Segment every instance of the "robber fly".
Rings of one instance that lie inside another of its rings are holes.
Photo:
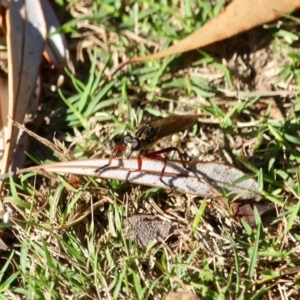
[[[127,159],[131,156],[134,151],[143,152],[160,139],[186,129],[192,126],[197,122],[198,116],[185,116],[173,115],[165,118],[150,122],[139,127],[134,134],[134,136],[129,135],[125,136],[124,141],[126,145],[125,155]]]
[[[119,145],[114,148],[110,157],[109,163],[105,167],[110,165],[112,159],[116,157],[119,152],[123,151],[126,158],[130,158],[133,153],[137,151],[138,170],[141,170],[142,166],[142,161],[141,154],[145,157],[152,159],[160,160],[165,162],[162,170],[160,176],[161,181],[167,164],[166,159],[160,156],[160,154],[167,153],[175,150],[178,154],[183,167],[187,169],[185,162],[180,151],[175,147],[169,147],[158,151],[152,152],[146,152],[149,147],[160,139],[186,129],[192,126],[197,123],[198,117],[197,115],[186,115],[182,116],[178,115],[174,115],[168,117],[150,122],[145,124],[141,126],[135,131],[134,135],[126,135],[124,138],[124,145]]]

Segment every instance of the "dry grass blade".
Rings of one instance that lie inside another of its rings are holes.
[[[70,160],[74,159],[74,157],[68,153],[67,149],[65,149],[57,140],[57,143],[53,143],[46,139],[36,134],[19,123],[13,120],[11,119],[13,118],[8,117],[11,121],[13,126],[15,126],[22,131],[26,132],[27,134],[31,136],[44,145],[50,149],[57,155],[58,155],[59,159],[63,161],[64,160]],[[63,150],[63,154],[62,152]]]

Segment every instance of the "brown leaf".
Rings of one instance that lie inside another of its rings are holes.
[[[0,76],[0,96],[1,112],[0,119],[1,117],[0,124],[2,138],[4,136],[7,136],[7,131],[8,129],[6,125],[7,125],[8,105],[9,101],[8,100],[8,80],[1,73]],[[1,151],[4,151],[5,145],[4,140],[5,139],[1,138],[1,145],[0,147]]]
[[[11,1],[8,3],[7,16],[7,38],[8,60],[8,75],[9,93],[8,115],[17,122],[22,123],[26,113],[30,105],[30,101],[33,95],[37,80],[41,58],[44,47],[44,42],[46,34],[46,28],[42,11],[39,0],[27,0],[25,1]],[[23,155],[24,149],[17,153],[16,146],[20,137],[19,130],[12,126],[12,122],[8,121],[7,125],[8,129],[5,138],[6,142],[1,171],[5,172],[14,163],[13,156],[14,151],[18,155]]]
[[[232,203],[231,204],[231,208],[233,213],[235,217],[238,221],[243,220],[247,222],[250,226],[255,226],[256,224],[254,214],[254,208],[255,206],[260,216],[265,218],[266,217],[274,217],[275,208],[273,203],[262,201],[258,203],[256,202],[240,201],[236,201]],[[269,224],[271,220],[267,220]]]
[[[116,179],[138,184],[168,189],[170,188],[180,192],[196,195],[209,198],[223,197],[225,191],[233,199],[254,200],[258,201],[262,198],[256,181],[250,178],[238,182],[245,174],[241,171],[230,166],[217,163],[203,162],[200,161],[186,162],[188,168],[183,168],[181,161],[168,161],[162,180],[160,180],[161,172],[164,166],[164,162],[153,159],[143,158],[142,170],[138,170],[138,162],[136,158],[131,159],[112,159],[109,165],[109,159],[95,159],[57,163],[50,164],[19,170],[13,174],[19,174],[27,172],[54,172],[62,174],[73,174],[89,176],[93,176],[110,179]],[[8,178],[10,174],[0,175],[0,180]]]
[[[116,72],[124,66],[130,63],[147,61],[185,52],[206,46],[233,36],[248,30],[257,26],[277,19],[284,14],[287,14],[300,7],[299,0],[276,0],[235,0],[228,5],[220,14],[195,32],[185,38],[177,43],[162,51],[143,57],[136,57],[120,64],[114,73]]]

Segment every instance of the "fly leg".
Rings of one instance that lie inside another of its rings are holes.
[[[114,147],[110,156],[108,163],[103,166],[100,167],[95,170],[95,173],[97,173],[102,170],[111,165],[112,159],[116,158],[117,154],[120,152],[124,152],[126,150],[126,146],[124,145],[118,145]]]
[[[187,171],[192,171],[195,176],[199,179],[198,175],[192,170],[187,167],[182,155],[178,148],[174,147],[169,147],[158,151],[146,153],[142,155],[148,158],[159,160],[164,162],[163,168],[162,168],[160,176],[160,179],[165,185],[170,186],[163,181],[163,177],[167,164],[167,159],[160,156],[160,154],[168,153],[172,151],[176,151],[177,152],[181,163],[184,169],[189,170]],[[138,170],[141,170],[142,166],[142,159],[139,155],[138,157]]]

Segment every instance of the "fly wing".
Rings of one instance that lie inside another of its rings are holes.
[[[155,142],[162,138],[173,134],[186,129],[194,125],[197,121],[198,117],[197,115],[186,116],[180,116],[176,115],[178,116],[172,116],[149,123],[149,127],[150,125],[156,133],[156,138],[152,141]]]

